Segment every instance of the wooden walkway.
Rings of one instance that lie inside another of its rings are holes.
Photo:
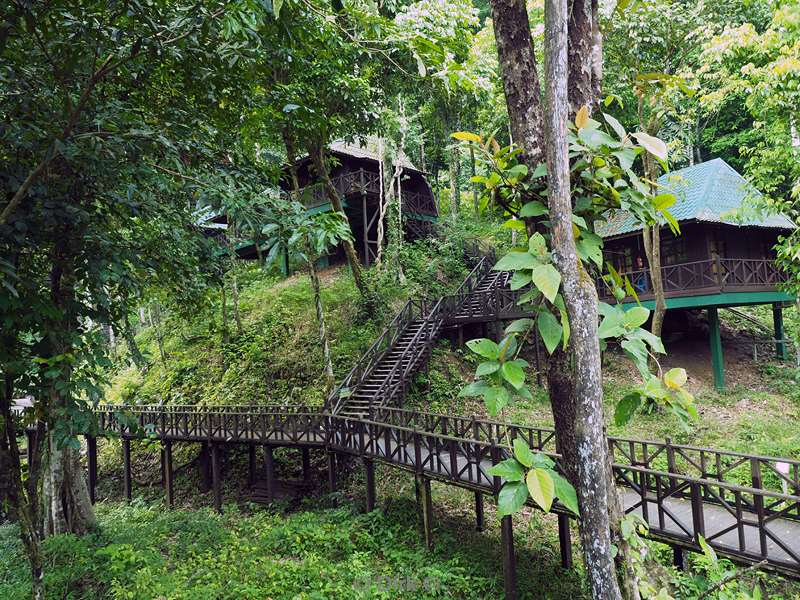
[[[554,430],[466,417],[405,410],[400,407],[414,375],[426,367],[431,351],[444,328],[506,320],[526,316],[516,304],[521,292],[508,289],[508,274],[493,272],[494,255],[478,257],[475,267],[455,293],[434,301],[409,301],[318,410],[297,406],[101,406],[97,411],[99,436],[121,436],[123,443],[125,496],[131,497],[130,440],[147,437],[163,441],[162,463],[168,504],[172,504],[172,443],[181,442],[202,443],[216,509],[222,510],[220,449],[227,445],[248,445],[252,480],[257,447],[263,450],[266,499],[274,497],[274,447],[301,448],[304,474],[308,477],[309,451],[317,448],[327,453],[329,486],[336,489],[337,455],[359,456],[366,470],[367,510],[375,508],[375,461],[415,474],[426,543],[431,544],[431,480],[474,491],[477,526],[483,528],[483,497],[497,495],[502,481],[488,474],[490,467],[508,457],[511,440],[521,436],[533,450],[546,453],[558,462]],[[683,549],[698,550],[700,535],[719,553],[743,564],[758,563],[792,577],[800,577],[800,461],[774,457],[755,456],[657,441],[608,438],[615,477],[626,512],[640,515],[649,525],[649,537],[673,546],[677,562],[682,562]],[[517,597],[511,516],[501,520],[506,598]],[[563,566],[570,567],[572,558],[568,510],[556,503]],[[88,442],[90,490],[93,498],[96,479],[96,438]]]
[[[149,437],[170,442],[204,442],[213,448],[229,444],[245,444],[249,446],[319,448],[331,454],[347,454],[401,468],[429,480],[436,480],[484,494],[496,495],[502,482],[488,474],[492,465],[509,457],[508,442],[519,435],[533,448],[559,460],[554,450],[554,430],[491,421],[390,408],[381,409],[370,419],[325,414],[301,407],[248,406],[220,408],[106,406],[97,410],[99,428],[103,435],[118,435],[125,439]],[[769,567],[794,577],[800,576],[800,461],[754,456],[662,442],[609,438],[615,473],[626,511],[640,515],[650,524],[650,537],[680,548],[698,550],[699,534],[721,554],[746,564],[766,560]],[[567,518],[567,509],[556,503],[555,512]],[[784,484],[793,493],[783,493]]]

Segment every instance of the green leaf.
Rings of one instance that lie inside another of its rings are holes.
[[[649,369],[648,364],[649,356],[644,342],[639,339],[631,338],[627,338],[622,341],[620,345],[632,360],[641,374],[645,378],[649,376]]]
[[[524,370],[519,365],[512,362],[505,362],[501,368],[501,373],[504,379],[515,388],[518,389],[524,385],[525,377]]]
[[[508,481],[521,481],[525,476],[525,471],[520,463],[511,457],[493,466],[488,470],[488,474],[494,476],[498,476]]]
[[[548,260],[548,254],[547,245],[545,239],[541,233],[537,232],[529,238],[529,253],[540,259],[540,261],[544,262]]]
[[[483,396],[490,387],[488,383],[484,381],[476,381],[464,387],[459,393],[459,397]]]
[[[530,275],[523,271],[515,271],[509,283],[510,290],[515,291],[521,289],[531,283]]]
[[[627,132],[621,124],[616,118],[609,114],[603,112],[603,116],[606,121],[612,128],[621,140],[627,136]]]
[[[546,470],[539,468],[533,468],[528,473],[526,477],[526,482],[528,490],[535,503],[539,505],[545,512],[549,512],[553,502],[555,493],[555,485],[550,473]]]
[[[539,263],[534,256],[527,252],[512,251],[500,259],[493,269],[499,271],[513,271],[523,269],[532,269],[539,265]]]
[[[679,389],[685,385],[688,379],[686,370],[682,368],[671,368],[664,376],[664,381],[668,388],[675,390]]]
[[[497,360],[501,351],[496,343],[490,339],[482,338],[470,340],[465,344],[471,351],[485,358],[492,360]]]
[[[537,326],[548,353],[552,354],[562,337],[563,333],[563,329],[553,314],[546,311],[539,314],[537,321]]]
[[[276,19],[279,17],[280,12],[284,0],[274,0],[272,1],[273,13]]]
[[[541,163],[536,166],[531,176],[531,179],[537,179],[543,177],[547,175],[547,168],[546,163]]]
[[[496,372],[500,367],[500,363],[496,361],[487,361],[489,362],[484,362],[478,365],[475,373],[476,377],[482,377],[489,374]]]
[[[461,132],[456,132],[450,135],[455,139],[461,141],[472,142],[477,143],[481,143],[481,138],[479,135],[469,132],[463,131],[459,131]]]
[[[517,164],[512,167],[506,171],[506,175],[509,179],[513,178],[518,180],[525,177],[528,173],[528,169],[526,165],[522,164]]]
[[[642,147],[643,147],[651,154],[662,161],[666,161],[668,158],[668,149],[666,143],[659,139],[644,132],[637,132],[632,135]]]
[[[521,209],[518,215],[523,218],[533,218],[545,215],[548,213],[548,209],[542,202],[534,200],[525,204]]]
[[[528,489],[525,483],[518,481],[504,483],[498,496],[498,514],[501,516],[511,515],[519,511],[524,505],[528,496]]]
[[[505,331],[506,334],[513,333],[522,333],[526,332],[532,328],[534,324],[533,319],[527,318],[523,318],[512,321],[506,328]]]
[[[534,284],[550,302],[553,302],[558,292],[561,282],[561,276],[554,266],[550,264],[537,265],[532,272],[532,280]]]
[[[484,393],[484,401],[491,416],[497,416],[502,409],[510,403],[511,399],[510,393],[505,387],[496,385],[494,386],[490,386]]]
[[[525,467],[529,468],[533,466],[534,460],[534,455],[525,441],[518,437],[513,440],[513,445],[514,455],[517,461]]]
[[[553,479],[555,487],[555,493],[557,497],[565,507],[578,516],[580,513],[576,491],[569,481],[559,473],[554,471],[550,473]]]
[[[650,311],[646,308],[639,306],[635,306],[626,311],[622,320],[624,325],[630,328],[634,328],[639,327],[645,323],[649,317]]]
[[[656,210],[662,211],[666,209],[675,204],[677,200],[676,195],[669,193],[663,193],[654,197],[653,202]]]
[[[633,415],[640,405],[641,403],[641,398],[640,394],[636,392],[632,392],[621,399],[616,406],[614,417],[615,425],[620,426],[627,424],[631,419]]]

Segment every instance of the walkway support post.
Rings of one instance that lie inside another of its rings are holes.
[[[570,520],[567,515],[559,514],[558,517],[558,528],[561,562],[561,566],[565,569],[571,569],[573,565],[572,556],[572,550],[570,526]]]
[[[717,390],[724,390],[725,386],[724,379],[724,361],[721,340],[719,316],[717,307],[708,307],[708,317],[710,344],[714,382]]]
[[[256,448],[255,444],[248,444],[248,485],[252,487],[256,480]]]
[[[476,526],[476,531],[481,532],[484,530],[485,526],[484,513],[483,494],[477,490],[475,493],[475,504]]]
[[[202,442],[199,458],[199,466],[201,481],[201,488],[204,493],[210,490],[212,486],[211,461],[209,443],[207,442]]]
[[[96,498],[97,466],[97,438],[90,435],[86,436],[88,461],[88,471],[89,493],[91,504],[95,504]]]
[[[426,548],[430,550],[433,546],[432,531],[432,521],[433,515],[431,491],[431,479],[419,474],[415,476],[415,489],[417,497],[418,508],[420,513],[420,522],[423,532]]]
[[[328,451],[327,455],[328,465],[328,479],[330,492],[335,492],[337,488],[336,458],[336,454],[332,451]]]
[[[123,493],[126,499],[130,502],[132,495],[132,485],[131,462],[131,442],[127,439],[123,439],[122,442],[123,466]]]
[[[501,541],[503,556],[504,588],[506,600],[517,600],[518,596],[517,591],[517,586],[516,563],[513,539],[513,527],[511,515],[507,515],[501,518]]]
[[[266,494],[268,503],[272,503],[275,498],[275,484],[273,447],[270,445],[264,445],[263,449],[264,467],[264,473],[266,485]]]
[[[164,460],[163,468],[164,476],[164,483],[167,506],[171,508],[174,504],[173,468],[172,440],[164,440],[164,450],[162,455]]]
[[[218,513],[222,513],[222,499],[221,476],[221,460],[219,443],[210,443],[211,463],[211,474],[213,493],[214,508]]]
[[[779,303],[774,303],[772,308],[774,329],[774,338],[776,341],[776,357],[780,360],[786,360],[788,357],[788,349],[785,342],[785,336],[782,307]]]
[[[376,502],[375,475],[375,468],[373,460],[365,457],[363,461],[365,469],[366,483],[366,512],[371,512],[375,510]]]
[[[311,478],[310,454],[310,450],[304,446],[301,450],[302,456],[302,474],[304,482],[309,482]]]
[[[687,568],[684,550],[681,546],[673,546],[673,563],[676,568],[683,572],[687,571]]]

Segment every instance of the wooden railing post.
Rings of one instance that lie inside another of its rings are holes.
[[[132,490],[131,458],[130,443],[130,439],[123,439],[122,442],[123,466],[123,494],[127,500],[131,500]]]
[[[89,434],[86,438],[87,443],[88,465],[89,494],[91,503],[94,504],[96,500],[97,465],[97,438]]]
[[[703,501],[703,495],[701,489],[701,484],[697,482],[690,482],[691,498],[691,506],[693,526],[695,540],[694,541],[699,544],[699,537],[701,536],[705,537],[704,512]]]
[[[761,556],[766,559],[768,551],[765,517],[764,496],[757,492],[753,492],[753,500],[757,518]],[[760,466],[760,460],[753,456],[750,460],[751,467],[752,487],[758,490],[762,489],[763,484]]]

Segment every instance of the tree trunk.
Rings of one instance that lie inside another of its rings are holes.
[[[141,352],[136,341],[132,326],[131,326],[127,312],[123,316],[123,336],[134,364],[139,370],[143,369],[147,366],[147,362]]]
[[[590,276],[584,269],[577,253],[573,231],[567,135],[567,118],[569,113],[567,53],[568,45],[567,19],[568,13],[567,0],[545,0],[545,57],[546,105],[544,126],[549,185],[549,197],[553,258],[562,277],[563,293],[572,332],[571,345],[574,373],[573,381],[575,418],[574,423],[575,450],[578,460],[574,469],[581,512],[581,535],[583,552],[593,599],[621,599],[611,549],[607,472],[608,452],[603,423],[601,358],[597,328],[598,320],[596,288]]]
[[[160,308],[157,302],[148,308],[149,319],[151,327],[153,327],[162,364],[166,364],[166,355],[163,343],[163,334],[161,328],[161,317]],[[156,310],[152,310],[154,306]]]
[[[238,281],[235,273],[231,272],[230,282],[231,280],[231,294],[232,308],[238,337],[243,335],[243,328],[239,308],[239,304]]]
[[[652,315],[651,328],[651,333],[659,337],[661,336],[664,318],[667,309],[666,305],[661,266],[660,237],[660,225],[646,226],[643,229],[643,236],[645,251],[650,271],[650,277],[655,299],[655,308]]]
[[[531,173],[544,158],[542,128],[541,92],[530,28],[525,0],[491,0],[494,29],[512,137],[515,143],[523,149],[524,153],[521,159]]]
[[[459,212],[460,205],[459,174],[459,165],[460,161],[459,148],[459,144],[452,144],[448,167],[449,174],[450,196],[450,215],[451,219],[455,220]]]
[[[475,215],[479,215],[479,195],[477,187],[474,183],[471,187],[472,187],[473,203],[473,207]],[[470,158],[471,176],[474,178],[476,175],[476,161],[474,152],[474,148],[470,147]]]
[[[334,210],[346,216],[340,197],[330,177],[325,157],[323,145],[313,145],[309,150],[316,169],[322,181],[324,188]],[[343,239],[342,243],[356,286],[363,298],[368,298],[368,291],[363,280],[362,267],[355,249],[351,241]]]
[[[47,438],[48,442],[47,476],[45,480],[45,493],[48,508],[47,529],[50,534],[55,535],[64,533],[85,534],[96,528],[96,521],[83,471],[80,462],[80,453],[72,447],[67,446],[60,448],[56,445],[55,433],[50,433]]]
[[[14,383],[10,374],[5,374],[3,392],[0,398],[0,465],[3,475],[4,492],[10,519],[18,523],[21,538],[29,563],[31,575],[33,600],[45,600],[43,560],[41,548],[42,534],[40,508],[40,486],[42,469],[43,441],[46,436],[44,422],[36,421],[32,447],[27,448],[28,478],[23,483],[20,453],[17,441],[17,433],[11,411],[14,394]]]
[[[230,340],[228,317],[226,287],[223,280],[221,286],[221,315],[222,321],[221,325],[222,341],[223,344],[228,344]]]
[[[319,331],[320,342],[322,346],[325,372],[326,386],[326,394],[332,390],[335,384],[334,374],[327,332],[321,295],[321,286],[313,257],[310,253],[310,258],[308,263],[309,275],[311,280],[314,296],[316,315]]]

